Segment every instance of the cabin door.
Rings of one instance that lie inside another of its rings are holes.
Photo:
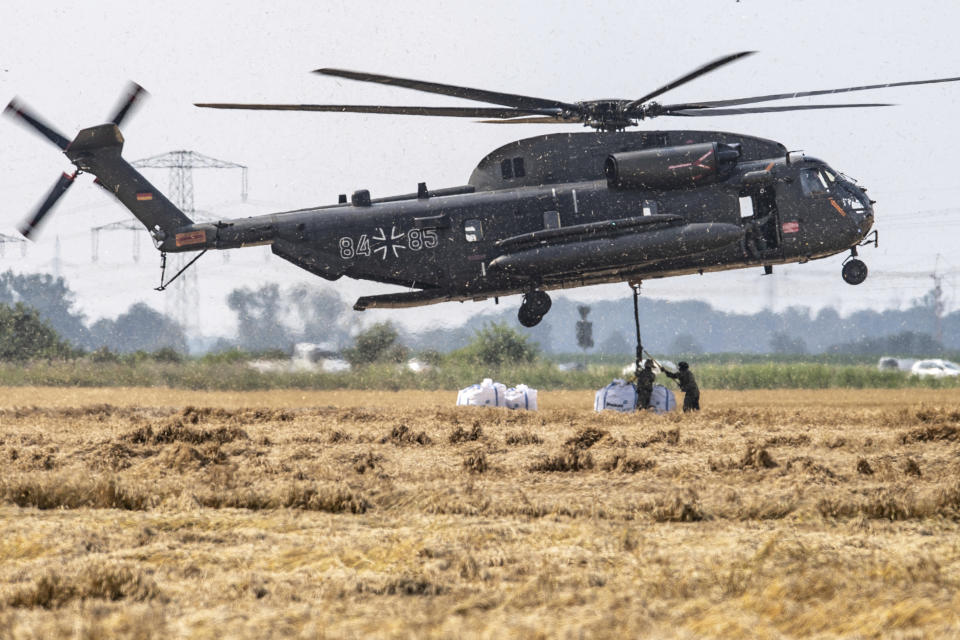
[[[780,218],[774,189],[769,186],[762,186],[741,194],[739,199],[741,223],[746,232],[746,247],[752,258],[762,260],[778,258],[783,256]]]

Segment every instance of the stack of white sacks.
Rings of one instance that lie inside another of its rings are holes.
[[[650,406],[658,414],[675,410],[677,406],[676,400],[673,391],[662,385],[654,384],[652,388]]]
[[[636,386],[622,379],[615,379],[608,385],[596,392],[595,401],[595,411],[612,410],[623,412],[632,412],[636,410],[637,396]]]
[[[651,408],[658,414],[675,410],[677,405],[673,392],[662,385],[657,384],[653,385],[649,407],[637,407],[637,392],[634,384],[621,379],[616,379],[608,385],[596,392],[595,401],[595,411],[612,410],[622,412],[633,412],[639,409]]]
[[[475,384],[459,391],[456,405],[477,406],[505,407],[511,409],[530,410],[537,411],[537,391],[522,384],[509,388],[503,384],[486,377],[480,384]]]

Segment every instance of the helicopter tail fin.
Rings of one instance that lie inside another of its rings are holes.
[[[96,183],[114,196],[143,224],[159,243],[161,249],[175,238],[177,230],[194,223],[136,169],[121,156],[124,139],[116,124],[104,124],[81,130],[65,151],[66,156],[81,170],[96,175]]]

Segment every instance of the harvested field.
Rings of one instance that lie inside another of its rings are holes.
[[[704,391],[700,415],[630,416],[592,413],[592,391],[543,392],[538,414],[454,407],[451,392],[196,392],[160,389],[55,389],[0,388],[0,637],[535,637],[956,637],[960,630],[960,397],[955,390]]]

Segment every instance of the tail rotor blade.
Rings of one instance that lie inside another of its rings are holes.
[[[126,94],[122,96],[115,113],[108,122],[111,122],[119,126],[129,114],[143,95],[149,94],[143,87],[134,82],[130,82],[127,88]]]
[[[64,173],[50,191],[43,202],[29,219],[20,225],[18,229],[23,236],[28,239],[34,234],[44,218],[54,206],[60,198],[73,183],[77,173],[71,175]]]
[[[12,117],[18,118],[30,127],[49,140],[62,150],[66,150],[71,141],[51,126],[43,121],[36,115],[24,104],[15,99],[6,106],[5,113]]]

